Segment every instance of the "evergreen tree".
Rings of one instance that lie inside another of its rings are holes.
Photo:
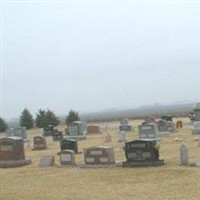
[[[0,134],[1,132],[5,132],[5,131],[7,128],[8,127],[7,124],[4,119],[0,117]]]
[[[36,115],[36,117],[35,122],[37,127],[40,128],[44,128],[46,125],[47,124],[46,119],[46,112],[47,111],[43,110],[40,109]]]
[[[29,129],[33,128],[34,124],[33,116],[31,114],[28,109],[25,108],[22,112],[20,118],[20,126],[25,127],[27,128],[25,129]]]
[[[53,111],[47,110],[48,111],[42,110],[40,109],[36,115],[36,120],[35,118],[36,126],[39,128],[43,128],[49,125],[57,126],[59,123],[58,117],[55,115]]]
[[[57,116],[55,115],[53,111],[47,110],[46,115],[46,122],[48,123],[47,126],[49,124],[55,126],[57,126],[59,124],[59,120]]]
[[[80,120],[78,112],[73,111],[75,110],[70,110],[67,117],[66,118],[66,124],[68,125],[74,121],[79,121]]]

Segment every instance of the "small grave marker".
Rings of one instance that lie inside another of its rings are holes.
[[[118,142],[126,142],[126,135],[124,131],[120,131],[119,133],[119,137]]]
[[[35,136],[33,139],[34,143],[34,147],[33,150],[42,150],[47,149],[46,138],[41,136]]]
[[[60,164],[63,165],[75,165],[75,154],[73,150],[63,150],[62,152],[61,150],[60,157]]]
[[[200,156],[198,156],[196,164],[196,168],[197,166],[199,169],[200,165]]]
[[[87,128],[87,134],[101,134],[100,127],[97,125],[89,125]]]
[[[54,165],[55,164],[54,161],[54,159],[55,161],[54,156],[43,156],[41,159],[40,164],[39,162],[39,167],[43,168],[44,167],[49,167]]]
[[[188,148],[186,144],[182,144],[180,148],[180,153],[181,161],[181,165],[188,165],[189,164],[188,153]]]

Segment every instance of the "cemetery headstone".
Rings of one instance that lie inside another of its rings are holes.
[[[112,142],[112,137],[108,132],[106,136],[105,135],[104,143],[108,143]]]
[[[119,133],[119,137],[118,142],[126,142],[126,135],[124,131],[120,131]]]
[[[164,120],[160,120],[156,123],[158,124],[158,128],[159,132],[167,132],[168,131],[167,127],[167,123],[166,122],[168,121]]]
[[[41,159],[40,164],[39,162],[39,167],[41,167],[41,168],[53,166],[55,163],[55,161],[54,156],[43,156]]]
[[[68,126],[67,132],[68,134],[66,138],[70,139],[81,140],[85,140],[86,138],[86,132],[84,124],[80,121],[75,121],[71,123]]]
[[[62,131],[58,131],[57,129],[55,130],[54,131],[52,135],[53,141],[59,141],[63,139],[63,132]]]
[[[4,138],[0,139],[0,167],[4,168],[9,167],[15,167],[27,165],[31,163],[31,160],[29,159],[25,159],[25,156],[23,139],[18,137],[6,137],[8,138]]]
[[[192,134],[200,134],[200,121],[198,122],[194,122],[193,125],[192,130]]]
[[[148,123],[150,124],[145,124],[139,125],[139,138],[142,139],[153,139],[160,140],[158,129],[158,128],[157,124],[153,123]]]
[[[76,153],[78,153],[78,144],[76,140],[72,139],[64,139],[60,141],[60,147],[61,151],[66,150],[72,150]]]
[[[22,138],[24,143],[28,143],[30,142],[28,138],[27,137],[26,128],[24,127],[14,127],[16,128],[11,128],[7,129],[5,133],[5,137],[17,137]]]
[[[43,130],[43,136],[52,136],[54,132],[54,126],[52,125],[48,125],[44,127]]]
[[[92,147],[85,149],[84,150],[84,158],[85,164],[90,165],[105,165],[114,164],[115,162],[114,151],[113,147],[99,146],[97,147]]]
[[[45,138],[42,136],[35,136],[33,139],[34,143],[34,147],[33,150],[42,150],[47,149],[47,147],[46,138]]]
[[[120,131],[129,132],[133,131],[132,130],[132,126],[130,125],[120,125],[119,128]]]
[[[196,167],[198,167],[199,169],[200,165],[200,156],[198,156],[196,163]]]
[[[120,121],[120,123],[119,130],[122,131],[129,132],[133,131],[132,127],[133,126],[129,125],[129,122],[127,118],[124,118],[124,119]]]
[[[141,167],[156,166],[160,166],[164,165],[164,161],[162,158],[160,161],[159,156],[159,146],[157,142],[157,140],[151,139],[148,139],[144,140],[136,140],[125,143],[125,147],[124,148],[125,154],[127,161],[123,162],[122,165],[124,167]]]
[[[125,118],[120,121],[120,125],[128,125],[129,123],[129,122],[128,118]]]
[[[194,117],[194,121],[200,121],[200,103],[198,103],[193,106]]]
[[[63,165],[75,165],[75,154],[73,150],[62,150],[60,154],[60,164]]]
[[[188,165],[189,164],[188,153],[188,148],[186,144],[182,144],[180,148],[180,153],[181,161],[181,165]]]
[[[87,134],[101,134],[100,127],[96,125],[89,125],[87,128]]]

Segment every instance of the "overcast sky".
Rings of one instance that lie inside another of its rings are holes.
[[[2,86],[1,103],[2,107],[1,113],[3,118],[19,117],[25,106],[34,115],[40,109],[50,109],[58,115],[67,114],[70,109],[74,109],[80,113],[100,111],[110,108],[132,108],[142,105],[158,103],[164,104],[179,101],[195,101],[200,100],[200,6],[200,1],[173,1],[169,2],[163,1],[132,1],[109,2],[91,1],[63,2],[53,1],[40,2],[22,1],[16,1],[3,0],[2,5],[2,14],[1,18],[2,32],[1,79]]]

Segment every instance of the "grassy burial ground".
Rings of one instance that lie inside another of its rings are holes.
[[[60,156],[57,154],[60,150],[60,145],[58,141],[53,142],[49,136],[47,139],[47,150],[32,151],[34,136],[42,135],[42,129],[33,129],[26,132],[31,142],[30,147],[26,146],[25,151],[26,158],[30,158],[33,162],[29,165],[17,168],[4,168],[0,169],[0,199],[3,200],[61,200],[134,200],[174,200],[178,199],[183,200],[200,200],[200,168],[194,167],[200,152],[196,135],[192,135],[190,127],[190,120],[187,118],[180,118],[183,122],[183,128],[178,130],[174,133],[164,136],[160,142],[160,159],[165,159],[165,165],[160,167],[124,168],[120,166],[105,168],[84,168],[65,166],[60,166]],[[112,137],[112,142],[104,145],[114,147],[115,157],[116,162],[121,162],[126,161],[125,154],[123,150],[124,142],[118,142],[118,131],[119,121],[115,122],[108,122],[109,132]],[[87,140],[78,141],[78,148],[81,152],[84,148],[102,145],[102,134],[87,135]],[[189,156],[189,166],[180,166],[180,147],[182,143],[187,144]],[[39,167],[40,159],[45,155],[55,156],[55,166],[44,168]],[[134,120],[129,122],[135,128],[134,132],[125,134],[128,141],[138,139],[138,126],[143,121],[139,120]],[[84,163],[83,154],[75,154],[75,159],[76,165]],[[59,126],[58,129],[64,131],[65,126]],[[104,132],[103,137],[107,134]]]

